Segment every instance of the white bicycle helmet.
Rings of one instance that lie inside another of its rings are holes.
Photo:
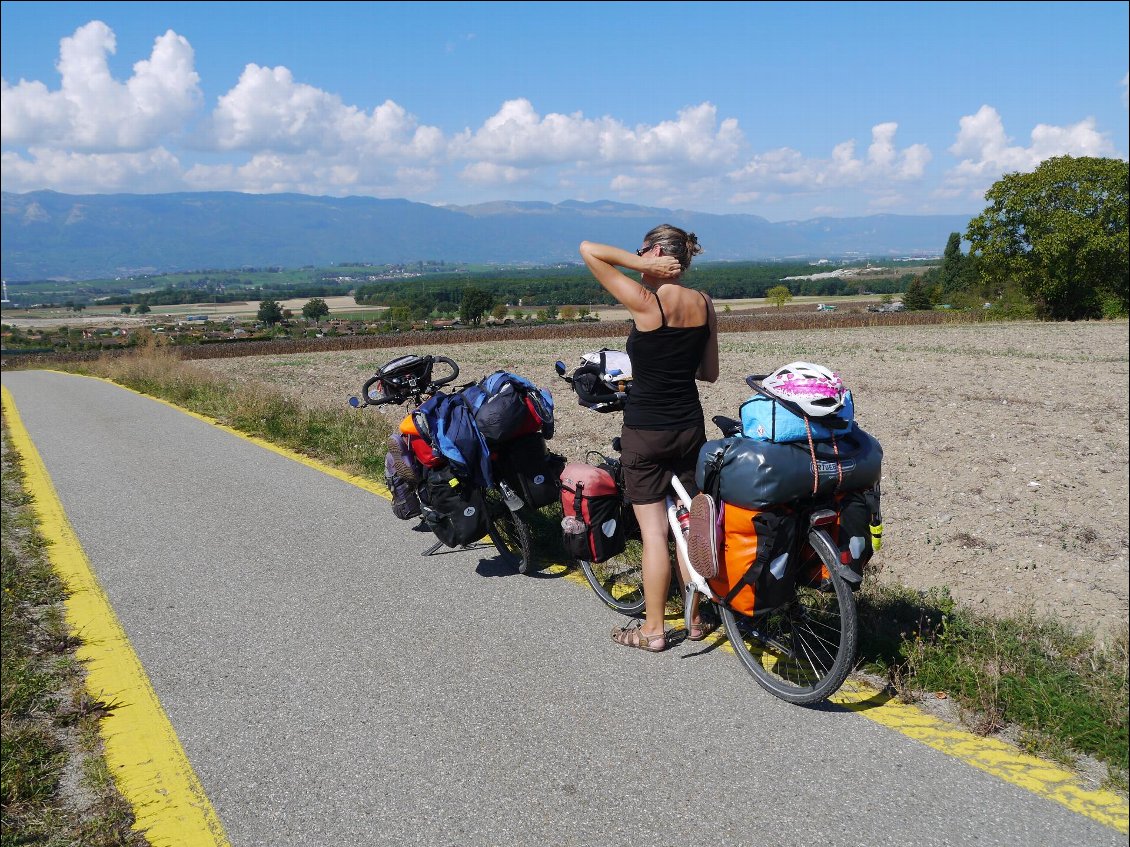
[[[836,413],[844,406],[845,388],[841,379],[837,374],[822,366],[798,361],[781,367],[764,379],[763,386],[768,392],[779,398],[795,403],[807,414],[813,417],[821,417]]]

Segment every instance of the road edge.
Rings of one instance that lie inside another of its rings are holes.
[[[44,463],[25,428],[9,388],[1,386],[0,395],[14,450],[18,455],[41,534],[49,542],[45,553],[69,593],[65,605],[67,625],[83,641],[75,655],[86,671],[85,687],[91,696],[107,706],[107,715],[99,722],[108,769],[135,815],[134,827],[155,847],[230,847],[222,825],[179,740],[134,649],[130,643],[67,518]]]

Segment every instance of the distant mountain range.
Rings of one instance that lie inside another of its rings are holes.
[[[859,257],[884,258],[941,254],[950,232],[964,232],[969,217],[880,215],[857,218],[818,218],[805,221],[775,223],[751,214],[722,215],[603,202],[500,202],[458,207],[362,197],[339,198],[288,194],[257,195],[227,192],[132,195],[66,195],[47,190],[22,194],[3,193],[0,238],[0,271],[6,280],[107,278],[144,273],[273,266],[296,267],[362,262],[381,264],[429,260],[500,264],[578,262],[577,246],[585,238],[634,248],[653,225],[667,222],[696,232],[705,250],[703,261]]]

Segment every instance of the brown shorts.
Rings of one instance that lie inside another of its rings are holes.
[[[624,426],[621,435],[621,458],[626,492],[630,503],[641,505],[663,501],[670,492],[671,475],[677,475],[690,495],[697,493],[694,477],[698,453],[706,440],[704,426],[700,425],[692,428],[679,430],[643,430]]]

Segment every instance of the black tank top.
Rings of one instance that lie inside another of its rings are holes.
[[[652,331],[640,331],[633,325],[625,347],[633,366],[633,385],[624,416],[624,425],[637,429],[654,430],[681,430],[704,424],[704,417],[694,376],[701,364],[709,334],[709,323],[694,327],[669,327],[657,294],[655,300],[660,309],[662,326]]]

